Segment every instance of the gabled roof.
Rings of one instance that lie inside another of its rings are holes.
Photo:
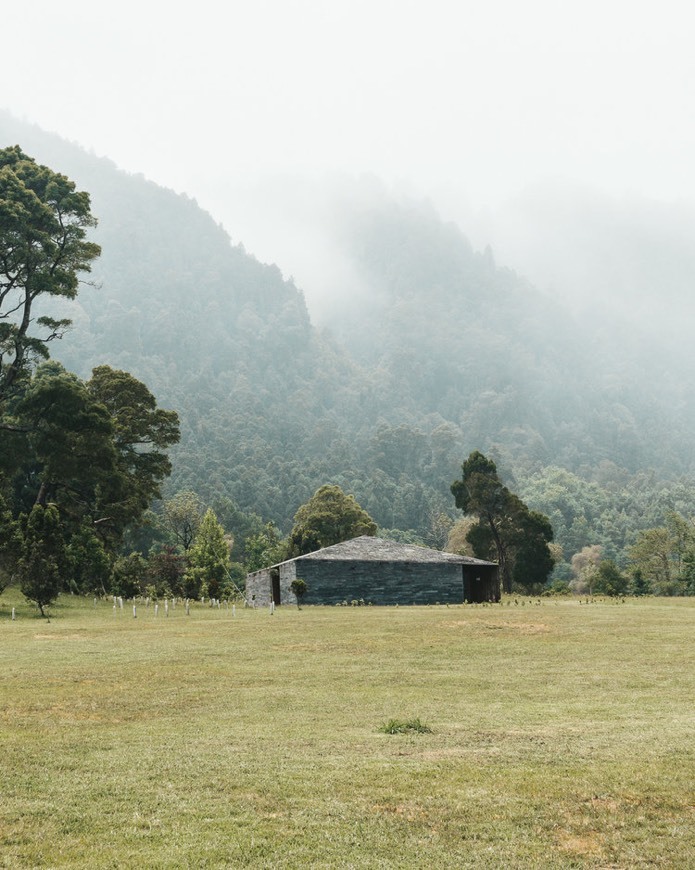
[[[389,540],[368,536],[361,536],[286,561],[295,562],[307,559],[322,561],[353,561],[439,563],[445,563],[478,566],[495,566],[497,564],[457,554],[448,553],[411,544],[404,544]]]

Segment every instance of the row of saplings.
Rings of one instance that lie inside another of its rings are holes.
[[[45,508],[36,508],[13,524],[8,516],[0,517],[0,530],[13,533],[2,536],[0,549],[4,568],[12,567],[2,575],[11,582],[16,582],[25,598],[37,605],[42,615],[46,615],[45,609],[55,601],[61,592],[117,596],[130,599],[142,597],[155,600],[165,598],[231,600],[240,596],[244,577],[230,559],[231,542],[211,509],[203,518],[195,541],[185,554],[169,545],[145,558],[136,552],[112,560],[90,529],[73,534],[67,543],[58,509],[50,505]]]

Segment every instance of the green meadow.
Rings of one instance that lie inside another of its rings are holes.
[[[112,602],[62,596],[46,622],[10,588],[0,599],[0,866],[114,868],[242,867],[411,868],[694,867],[695,847],[695,601],[686,599],[603,601],[505,599],[501,605],[403,608],[350,607],[259,610],[177,606],[167,615],[141,603],[134,619],[130,603],[114,612]],[[391,721],[422,723],[423,729],[384,730]]]

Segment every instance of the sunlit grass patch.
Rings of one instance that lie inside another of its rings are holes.
[[[114,615],[111,603],[62,597],[48,626],[23,609],[14,623],[9,617],[12,590],[0,599],[0,739],[3,749],[3,799],[0,805],[0,867],[442,867],[687,867],[695,850],[692,699],[695,695],[695,601],[651,601],[586,608],[571,600],[524,608],[278,608],[273,617],[261,610],[216,611],[196,604],[189,617],[179,606],[165,619],[149,610]],[[380,730],[396,713],[406,729],[389,736]],[[408,723],[433,729],[422,734]]]

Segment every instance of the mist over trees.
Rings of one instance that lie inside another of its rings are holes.
[[[164,505],[186,492],[192,497],[188,547],[208,506],[234,540],[229,571],[233,574],[278,554],[298,510],[326,483],[352,496],[384,534],[444,546],[450,524],[459,517],[450,489],[464,458],[477,449],[494,461],[501,480],[533,511],[547,516],[562,553],[554,573],[570,582],[572,555],[595,544],[623,570],[640,532],[663,526],[669,510],[689,520],[693,513],[693,412],[684,378],[663,379],[670,366],[667,345],[653,379],[643,365],[633,368],[638,337],[622,335],[619,323],[603,320],[592,329],[567,306],[496,263],[491,250],[476,251],[458,227],[444,221],[426,204],[389,197],[383,191],[349,203],[331,219],[335,245],[358,289],[320,329],[313,325],[302,290],[275,265],[260,264],[190,199],[121,172],[110,163],[0,114],[2,141],[26,141],[38,159],[66,173],[91,194],[92,210],[100,221],[88,236],[103,252],[91,265],[90,286],[74,298],[56,297],[35,313],[74,325],[51,349],[51,358],[23,399],[28,414],[42,390],[54,389],[94,419],[93,436],[104,426],[102,463],[114,488],[130,487],[131,501],[113,521],[115,535],[140,552],[177,544],[173,510],[146,511],[164,483]],[[141,469],[140,425],[135,417],[118,418],[120,388],[130,395],[150,427],[147,457],[157,452],[157,437],[167,443],[166,454]],[[22,484],[27,508],[38,490],[31,476]],[[180,442],[172,438],[174,422],[159,405],[179,414]],[[121,565],[121,577],[136,576],[136,562]],[[4,435],[7,453],[16,448],[15,436]],[[147,522],[135,530],[130,514]]]

